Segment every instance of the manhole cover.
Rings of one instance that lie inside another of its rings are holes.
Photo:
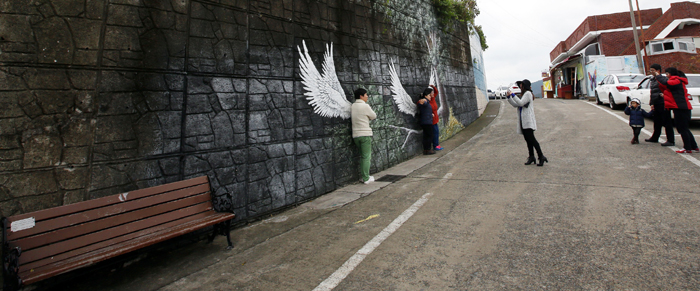
[[[382,177],[376,180],[376,181],[381,182],[396,182],[407,176],[401,175],[386,175]]]

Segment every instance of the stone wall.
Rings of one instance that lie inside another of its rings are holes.
[[[283,207],[306,201],[357,180],[357,151],[351,143],[349,120],[319,117],[306,101],[299,73],[299,46],[304,40],[318,69],[327,44],[332,42],[337,75],[350,102],[354,88],[365,87],[371,92],[370,102],[380,117],[372,125],[375,131],[372,168],[373,173],[392,166],[420,153],[420,137],[397,128],[418,129],[415,119],[398,111],[389,91],[389,61],[396,62],[404,88],[414,97],[427,85],[430,68],[437,68],[445,101],[451,110],[442,116],[446,128],[451,114],[456,124],[467,125],[478,117],[467,32],[460,30],[450,34],[440,33],[429,1],[343,0],[45,0],[24,1],[0,0],[0,199],[1,216],[25,213],[208,174],[216,194],[232,193],[238,219],[253,218]],[[429,52],[425,37],[437,31],[436,51]]]

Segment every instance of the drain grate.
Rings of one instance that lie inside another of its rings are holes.
[[[376,181],[381,182],[395,182],[400,180],[407,176],[404,175],[386,175],[382,177],[376,180]]]

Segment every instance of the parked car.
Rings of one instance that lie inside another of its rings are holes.
[[[487,89],[487,95],[489,99],[495,99],[496,97],[495,92],[490,89]]]
[[[700,120],[700,74],[687,74],[688,82],[687,88],[689,96],[689,100],[693,109],[691,113],[691,120]],[[642,108],[650,112],[650,80],[653,76],[647,76],[628,92],[627,104],[629,104],[631,98],[639,98],[642,103]]]
[[[639,84],[639,83],[645,76],[641,74],[612,74],[614,75],[609,75],[602,80],[595,90],[595,96],[598,104],[609,104],[610,108],[615,109],[622,109],[626,105],[628,94],[627,94],[631,87],[633,88]]]
[[[508,87],[504,86],[499,86],[495,92],[496,96],[499,97],[506,97],[506,93],[508,89]]]
[[[509,91],[516,94],[520,94],[521,92],[520,88],[514,83],[511,83],[508,88]]]

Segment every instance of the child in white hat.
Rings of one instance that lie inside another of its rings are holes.
[[[633,139],[631,140],[631,144],[639,144],[639,140],[638,138],[642,128],[644,128],[645,124],[644,119],[645,117],[649,118],[653,116],[653,110],[648,113],[645,110],[641,109],[641,101],[637,98],[632,98],[628,107],[626,107],[624,111],[626,115],[629,115],[629,124],[633,131]]]

